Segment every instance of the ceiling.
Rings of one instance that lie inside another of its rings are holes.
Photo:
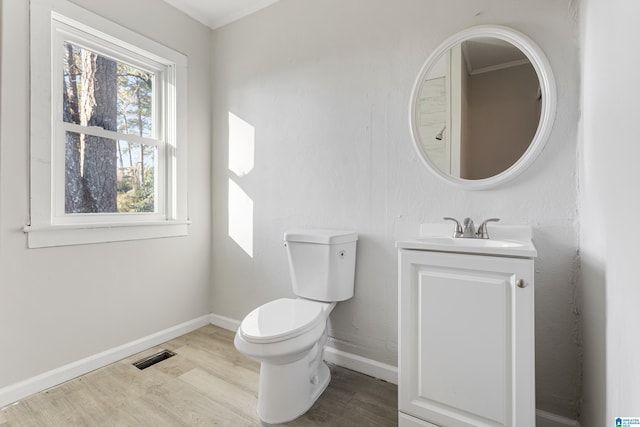
[[[200,22],[208,26],[213,29],[220,27],[257,11],[270,5],[279,0],[163,0],[167,3],[175,7]]]

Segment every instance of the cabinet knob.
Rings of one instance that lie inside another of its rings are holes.
[[[520,288],[524,288],[528,285],[527,284],[523,279],[520,279],[516,280],[516,285]]]

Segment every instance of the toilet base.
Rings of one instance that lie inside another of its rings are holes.
[[[257,411],[261,420],[269,424],[277,424],[292,421],[307,412],[330,383],[330,372],[328,366],[322,361],[312,378],[310,380],[309,361],[306,357],[288,364],[278,365],[265,362],[261,362]]]

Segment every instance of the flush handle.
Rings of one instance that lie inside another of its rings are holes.
[[[341,250],[338,255],[339,255],[340,258],[344,258],[346,256],[346,252],[345,250]]]
[[[520,288],[524,288],[528,285],[527,284],[523,279],[520,279],[516,280],[516,285]]]

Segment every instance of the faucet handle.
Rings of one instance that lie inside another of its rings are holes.
[[[487,223],[490,222],[497,222],[501,220],[498,218],[489,218],[482,222],[476,234],[478,239],[479,238],[484,239],[489,239],[489,237],[487,229]]]
[[[454,235],[453,237],[458,237],[462,236],[463,232],[463,230],[461,224],[455,218],[449,217],[445,217],[442,219],[455,222],[455,226]]]

